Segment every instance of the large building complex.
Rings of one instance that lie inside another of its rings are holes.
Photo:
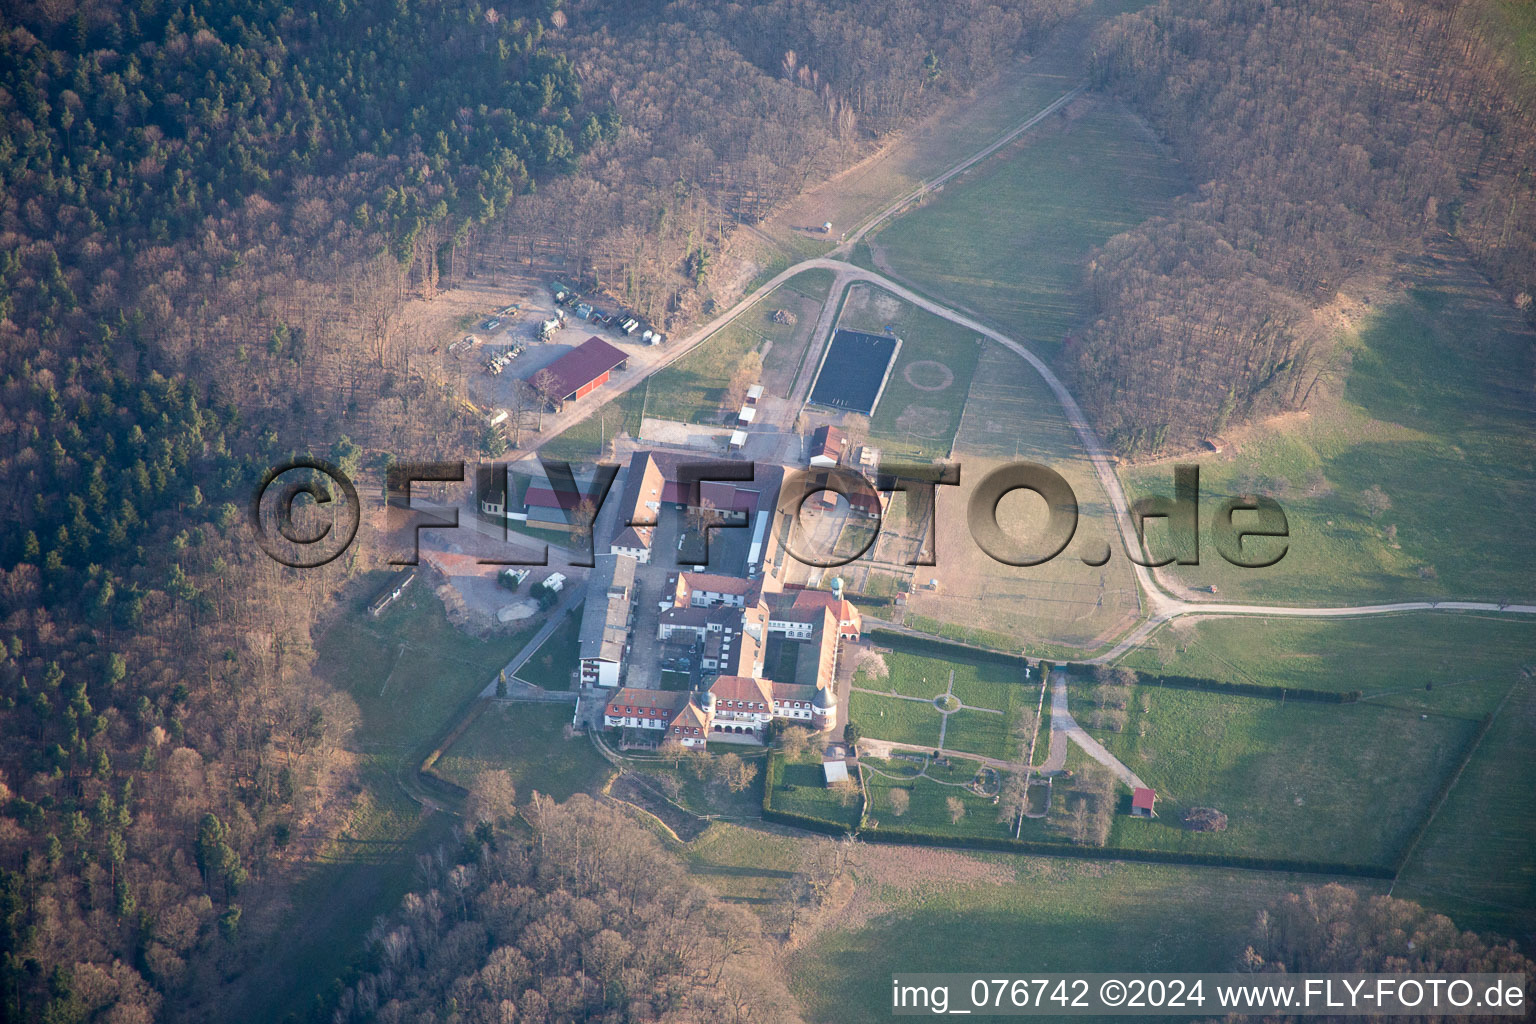
[[[841,642],[860,638],[862,617],[841,594],[785,585],[767,555],[783,468],[756,465],[751,480],[686,482],[678,471],[683,455],[640,450],[630,460],[612,536],[591,577],[580,633],[583,699],[601,699],[603,725],[621,731],[621,747],[648,747],[668,740],[699,747],[711,740],[763,743],[774,720],[790,722],[819,731],[832,726],[836,716],[836,675]],[[698,521],[701,511],[742,532],[724,569],[666,568],[677,552],[655,550],[663,510]],[[687,689],[629,685],[633,677],[687,679]],[[650,580],[644,596],[636,595],[641,568]],[[662,664],[632,664],[639,657]]]

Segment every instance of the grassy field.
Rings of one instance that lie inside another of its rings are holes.
[[[581,620],[580,608],[568,613],[562,622],[516,673],[519,678],[546,689],[569,690],[572,685],[572,675],[579,667],[579,649],[578,642]]]
[[[1473,717],[1490,712],[1524,670],[1536,665],[1536,619],[1477,614],[1413,613],[1328,620],[1233,618],[1168,624],[1120,663],[1146,673],[1177,674],[1239,682],[1340,691],[1361,690],[1372,704]]]
[[[855,676],[856,687],[927,699],[943,694],[953,681],[953,695],[970,708],[1003,712],[999,715],[965,708],[950,714],[944,740],[945,749],[998,758],[1017,757],[1019,743],[1010,733],[1022,707],[1034,707],[1036,688],[1024,686],[1023,664],[971,657],[958,648],[946,657],[926,656],[904,648],[901,639],[884,640],[899,648],[880,653],[886,674],[877,676],[864,665]],[[869,737],[936,747],[940,712],[932,705],[868,693],[853,694],[852,716]]]
[[[613,770],[584,735],[566,739],[563,728],[571,721],[572,707],[568,703],[497,704],[486,711],[437,762],[436,771],[453,781],[468,787],[481,772],[500,769],[508,772],[517,789],[519,802],[525,802],[534,790],[562,801],[575,793],[599,790]]]
[[[1247,943],[1258,911],[1317,879],[1238,871],[1007,856],[967,857],[946,852],[895,848],[876,851],[887,863],[862,862],[858,869],[860,924],[822,933],[790,957],[788,977],[806,1020],[864,1022],[889,1021],[891,976],[917,972],[1226,971]]]
[[[770,317],[776,308],[792,307],[803,322],[809,306],[819,307],[830,288],[832,277],[829,271],[813,270],[798,274],[742,313],[686,355],[649,378],[644,416],[697,423],[718,423],[730,380],[743,359],[752,351],[771,354],[776,350],[796,350],[813,323],[775,324]]]
[[[1536,563],[1536,535],[1511,528],[1536,502],[1536,404],[1530,396],[1531,336],[1475,289],[1446,281],[1435,287],[1412,290],[1341,340],[1353,360],[1340,397],[1315,402],[1311,415],[1253,431],[1236,452],[1201,461],[1202,508],[1207,519],[1223,497],[1250,489],[1272,494],[1286,510],[1291,537],[1286,557],[1272,569],[1242,569],[1225,563],[1207,538],[1200,566],[1168,568],[1172,578],[1192,585],[1217,584],[1229,599],[1311,604],[1422,599],[1450,596],[1488,601],[1529,596],[1529,566]],[[1139,493],[1171,493],[1172,467],[1156,464],[1122,473],[1132,499]],[[1373,510],[1370,499],[1378,487],[1391,505]]]
[[[319,854],[293,892],[293,924],[279,931],[284,940],[264,956],[281,985],[256,987],[238,1001],[232,1020],[275,1021],[294,1009],[293,994],[321,991],[362,947],[363,936],[375,916],[390,911],[415,882],[414,854],[449,839],[445,821],[425,815],[396,782],[399,774],[413,770],[435,736],[535,629],[538,621],[517,635],[484,642],[459,632],[447,620],[434,594],[418,585],[375,621],[365,610],[389,574],[372,572],[354,585],[344,600],[346,611],[316,642],[316,668],[357,703],[361,790],[345,827]]]
[[[948,185],[941,194],[882,229],[872,241],[877,258],[927,294],[975,310],[1025,342],[1052,350],[1075,324],[1092,311],[1083,274],[1090,252],[1114,235],[1167,210],[1171,199],[1188,187],[1182,174],[1139,120],[1109,100],[1077,100],[1067,118],[1056,118]]]
[[[916,777],[917,765],[901,761],[883,761],[865,758],[860,760],[867,770],[867,783],[871,804],[868,813],[881,824],[890,827],[910,827],[961,835],[1003,836],[1005,827],[997,821],[997,809],[991,798],[977,795],[965,786],[976,774],[979,763],[956,757],[949,771],[930,766],[926,775]],[[898,788],[909,793],[909,805],[905,814],[897,816],[891,802],[891,793]],[[964,805],[965,813],[958,823],[952,822],[948,805],[949,797],[958,797]]]
[[[913,306],[884,291],[858,283],[849,289],[837,326],[878,334],[891,327],[902,343],[870,423],[870,439],[888,455],[928,459],[950,455],[983,340],[973,332]]]
[[[858,823],[861,799],[856,796],[846,805],[826,784],[819,751],[813,751],[796,761],[788,761],[776,753],[770,755],[774,765],[773,786],[768,798],[773,809],[847,823],[851,828]]]
[[[540,457],[577,462],[597,461],[604,452],[606,444],[620,431],[634,437],[639,434],[646,401],[647,381],[594,410],[588,417],[565,431],[540,448]],[[539,435],[524,433],[525,443],[537,443]]]
[[[885,667],[885,675],[877,675],[869,671],[869,666],[862,666],[855,675],[855,685],[873,690],[888,691],[907,696],[927,699],[936,697],[947,691],[951,671],[959,672],[962,667],[942,660],[898,649],[881,652],[880,657]],[[887,641],[896,645],[900,640],[894,639]],[[881,640],[872,643],[887,642],[883,634]]]
[[[1378,707],[1382,714],[1406,714],[1408,726],[1421,725],[1418,714],[1429,714],[1432,721],[1462,720],[1467,728],[1484,715],[1504,706],[1400,878],[1396,893],[1446,913],[1464,927],[1489,929],[1527,941],[1536,938],[1530,925],[1536,913],[1536,837],[1529,824],[1536,812],[1536,765],[1528,755],[1536,736],[1536,689],[1530,677],[1536,662],[1536,621],[1487,615],[1421,613],[1329,621],[1230,619],[1167,626],[1122,663],[1142,670],[1322,689],[1361,689],[1368,703],[1361,708],[1339,708],[1333,715]],[[1390,739],[1364,736],[1355,745],[1393,743]],[[1432,792],[1438,781],[1426,777],[1416,791]]]
[[[1088,684],[1070,686],[1074,717],[1158,793],[1158,820],[1148,821],[1117,815],[1109,845],[1130,848],[1207,851],[1255,856],[1279,856],[1392,866],[1426,812],[1441,780],[1452,770],[1477,728],[1476,720],[1439,714],[1426,717],[1399,708],[1288,702],[1143,686],[1135,688],[1124,733],[1094,730]],[[1192,807],[1214,807],[1230,816],[1227,831],[1199,835],[1182,829],[1181,812]]]
[[[850,699],[850,720],[857,723],[863,735],[874,738],[934,748],[938,745],[941,715],[932,704],[854,691]]]
[[[1009,760],[1019,756],[1019,740],[1012,735],[1010,723],[1013,717],[1011,705],[1008,713],[1000,714],[964,709],[956,711],[949,716],[944,741],[945,750],[957,750],[988,757]]]
[[[1530,823],[1536,819],[1536,763],[1529,754],[1536,745],[1536,684],[1526,677],[1517,683],[1489,731],[1401,874],[1395,894],[1448,914],[1462,927],[1490,930],[1519,940],[1528,947],[1536,938],[1536,835]]]
[[[767,832],[717,821],[687,846],[684,855],[690,872],[725,899],[735,902],[763,905],[775,900],[801,865],[806,849],[817,840]]]

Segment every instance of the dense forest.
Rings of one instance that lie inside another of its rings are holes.
[[[560,805],[535,794],[511,829],[503,831],[486,818],[457,849],[423,859],[419,890],[408,894],[394,915],[379,920],[368,939],[373,967],[341,995],[334,1018],[335,1024],[400,1024],[444,1020],[469,1024],[551,1020],[790,1022],[797,1020],[779,968],[779,927],[817,913],[815,894],[847,886],[865,854],[845,841],[810,840],[822,848],[806,858],[774,905],[758,911],[723,903],[692,879],[649,832],[616,804],[579,795]],[[1232,950],[1230,961],[1204,968],[1251,973],[1504,973],[1532,975],[1533,965],[1512,943],[1491,942],[1412,902],[1327,883],[1287,895],[1257,915],[1246,944]]]
[[[372,940],[379,967],[342,995],[334,1020],[400,1024],[444,1020],[473,1024],[583,1020],[609,1022],[719,1021],[734,1024],[789,1024],[800,1019],[756,914],[741,905],[724,903],[693,880],[652,834],[614,806],[579,795],[560,805],[539,797],[523,811],[532,837],[482,830],[459,858],[438,857],[426,866],[427,887],[407,896],[398,914],[375,929]]]
[[[242,511],[262,470],[293,451],[315,451],[351,469],[389,459],[472,453],[480,433],[418,365],[399,313],[407,301],[508,261],[613,287],[655,318],[683,323],[714,298],[709,269],[740,225],[861,155],[945,95],[966,92],[1036,39],[1077,0],[970,0],[945,6],[794,0],[735,6],[693,0],[407,4],[68,0],[4,5],[0,25],[0,516],[0,726],[8,741],[0,755],[0,1020],[173,1020],[240,965],[241,935],[347,810],[356,708],[311,673],[313,634],[348,576],[378,561],[366,528],[348,558],[304,574],[275,565],[251,545]]]
[[[1190,443],[1246,418],[1305,405],[1331,361],[1329,338],[1310,328],[1310,311],[1330,300],[1350,275],[1375,271],[1449,233],[1511,303],[1536,319],[1536,115],[1529,89],[1479,17],[1486,5],[1456,0],[1416,3],[1207,0],[1165,0],[1105,25],[1094,39],[1093,81],[1144,113],[1203,185],[1172,211],[1108,242],[1091,266],[1097,320],[1070,343],[1066,356],[1084,401],[1115,448],[1128,453]]]

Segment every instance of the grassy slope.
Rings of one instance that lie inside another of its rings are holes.
[[[415,882],[414,852],[448,839],[442,819],[424,817],[395,781],[398,773],[412,770],[427,745],[465,701],[475,694],[533,630],[489,643],[468,637],[449,625],[437,600],[419,584],[377,621],[367,615],[366,606],[386,575],[377,572],[356,585],[348,612],[317,641],[317,666],[358,703],[362,790],[346,827],[324,849],[293,891],[295,924],[283,932],[283,942],[268,955],[284,985],[252,991],[233,1020],[276,1021],[290,1011],[307,1011],[307,994],[322,991],[360,949],[362,936],[376,915],[389,911]]]
[[[1199,567],[1169,568],[1177,578],[1195,585],[1215,583],[1227,599],[1313,604],[1421,599],[1448,596],[1486,600],[1529,596],[1528,566],[1536,563],[1536,534],[1511,528],[1536,502],[1536,406],[1530,398],[1530,337],[1489,316],[1489,309],[1448,289],[1414,290],[1346,341],[1354,357],[1342,399],[1279,431],[1261,428],[1230,458],[1202,463],[1202,513],[1206,524],[1221,499],[1257,481],[1286,507],[1291,535],[1288,554],[1276,567],[1261,570],[1233,568],[1222,560],[1207,537]],[[1123,473],[1129,493],[1171,493],[1172,467],[1160,464]],[[1385,491],[1392,506],[1377,518],[1368,513],[1362,495],[1375,485]],[[1305,481],[1321,471],[1330,489],[1316,496],[1305,492]]]
[[[727,900],[764,905],[777,898],[800,865],[808,840],[804,837],[778,834],[716,822],[685,848],[684,855],[690,871]]]
[[[1536,685],[1527,677],[1518,684],[1401,875],[1395,894],[1448,914],[1463,927],[1486,929],[1521,940],[1529,948],[1536,939],[1536,839],[1530,822],[1536,819],[1536,773],[1530,753],[1536,746]]]
[[[1164,211],[1171,199],[1188,185],[1139,120],[1109,102],[1094,100],[1081,117],[1042,126],[1016,146],[947,185],[941,195],[882,230],[874,240],[897,272],[931,295],[962,304],[988,317],[1023,341],[1053,349],[1074,324],[1091,311],[1082,283],[1089,252],[1108,238]]]
[[[602,787],[612,769],[584,735],[566,740],[563,729],[571,721],[571,705],[561,704],[516,704],[492,707],[470,727],[438,762],[437,771],[467,787],[481,771],[504,770],[510,774],[522,802],[535,790],[561,801],[578,792],[590,792]]]
[[[1341,691],[1360,690],[1372,701],[1406,708],[1477,716],[1491,710],[1523,667],[1536,664],[1536,620],[1492,615],[1414,613],[1331,620],[1221,619],[1164,627],[1121,662],[1142,672],[1191,675],[1240,682]]]
[[[1230,969],[1259,910],[1312,880],[1272,874],[1129,864],[1100,864],[1038,858],[999,856],[986,858],[1017,872],[1006,884],[915,879],[903,888],[866,882],[872,890],[862,901],[878,898],[885,912],[854,929],[825,932],[794,954],[789,961],[789,980],[808,1021],[874,1022],[888,1020],[891,976],[915,972],[1221,971]]]

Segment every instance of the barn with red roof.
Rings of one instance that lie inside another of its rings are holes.
[[[624,368],[628,357],[626,353],[594,335],[530,377],[529,384],[546,393],[557,409],[565,403],[585,396],[609,380],[613,371]],[[549,385],[546,389],[540,386],[542,381],[548,381]]]

